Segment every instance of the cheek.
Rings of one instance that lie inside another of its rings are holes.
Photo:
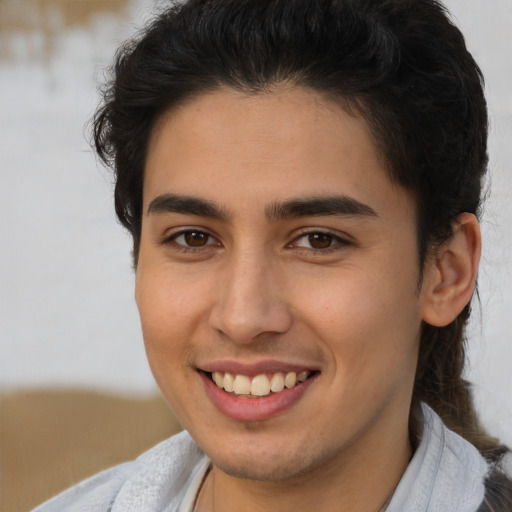
[[[331,407],[347,426],[357,428],[358,422],[366,421],[382,409],[383,405],[395,399],[404,404],[409,402],[415,375],[420,324],[414,300],[405,293],[390,294],[386,286],[372,281],[359,280],[355,282],[346,281],[344,286],[333,287],[327,294],[315,294],[308,303],[304,316],[307,320],[309,332],[314,331],[316,338],[321,342],[330,362],[325,377],[331,393]]]
[[[383,378],[386,373],[405,366],[414,365],[421,323],[419,301],[416,292],[416,274],[406,275],[402,272],[379,272],[358,271],[354,270],[327,280],[322,286],[310,287],[308,291],[297,289],[298,296],[306,298],[302,300],[302,318],[310,330],[314,330],[323,343],[338,367],[337,375],[345,377],[352,376],[359,379],[364,375],[371,381],[376,378]]]
[[[171,347],[176,344],[184,343],[187,339],[186,333],[195,327],[198,320],[198,312],[204,308],[203,304],[205,297],[204,288],[194,281],[179,279],[179,272],[161,271],[156,268],[147,270],[143,269],[138,271],[136,283],[136,301],[139,311],[144,335],[153,343]]]
[[[153,376],[166,400],[184,424],[189,423],[189,409],[195,406],[196,397],[191,391],[196,376],[195,372],[188,363],[192,352],[191,341],[198,325],[196,313],[198,303],[196,295],[189,285],[186,289],[180,286],[179,281],[163,277],[161,273],[139,267],[136,283],[136,300],[140,315],[146,353]]]
[[[136,282],[136,300],[139,311],[146,353],[148,361],[156,381],[164,394],[169,399],[168,392],[174,387],[186,386],[187,379],[193,374],[193,370],[187,371],[190,351],[190,340],[196,325],[194,321],[192,303],[192,296],[185,293],[178,284],[162,276],[160,272],[139,267]]]

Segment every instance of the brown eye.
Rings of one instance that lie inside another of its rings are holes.
[[[312,233],[308,235],[308,241],[310,246],[315,249],[325,249],[331,246],[333,242],[333,236],[325,233]]]
[[[189,231],[183,234],[183,238],[186,244],[191,247],[201,247],[208,244],[210,236],[206,233],[198,231]]]
[[[203,231],[190,229],[179,232],[170,237],[167,241],[179,248],[186,249],[199,249],[214,245],[219,245],[219,242],[212,236],[206,232]]]
[[[311,231],[303,234],[296,238],[288,247],[308,250],[317,252],[317,254],[328,253],[329,251],[341,249],[352,244],[344,238],[326,231]]]

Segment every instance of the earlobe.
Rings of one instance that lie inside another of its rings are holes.
[[[426,271],[428,275],[425,281],[425,299],[423,304],[422,319],[430,325],[441,327],[449,324],[457,317],[471,299],[474,290],[480,257],[481,247],[481,235],[478,221],[473,214],[463,213],[457,217],[453,229],[453,236],[439,247],[427,265]]]

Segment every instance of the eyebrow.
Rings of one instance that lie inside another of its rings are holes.
[[[221,220],[226,220],[228,216],[221,208],[211,201],[196,197],[170,194],[165,194],[157,197],[150,202],[147,212],[149,214],[176,213],[200,216]]]
[[[295,199],[271,205],[266,211],[267,218],[271,221],[276,221],[285,218],[312,216],[337,216],[378,217],[377,212],[368,205],[348,196],[342,195],[340,196],[315,197]]]
[[[378,217],[376,211],[368,205],[348,196],[342,195],[340,196],[316,197],[297,198],[271,204],[265,211],[267,219],[272,223],[282,219],[311,216],[337,216]],[[223,221],[229,220],[230,215],[222,208],[211,201],[193,196],[165,194],[157,197],[150,202],[147,213],[152,214],[177,213],[211,218]]]

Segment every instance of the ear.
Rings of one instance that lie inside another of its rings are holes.
[[[481,235],[478,221],[473,214],[463,213],[457,217],[453,227],[453,236],[439,247],[434,255],[426,262],[424,288],[425,298],[422,309],[422,319],[428,324],[440,327],[448,325],[458,316],[471,299],[475,286],[481,250]]]

